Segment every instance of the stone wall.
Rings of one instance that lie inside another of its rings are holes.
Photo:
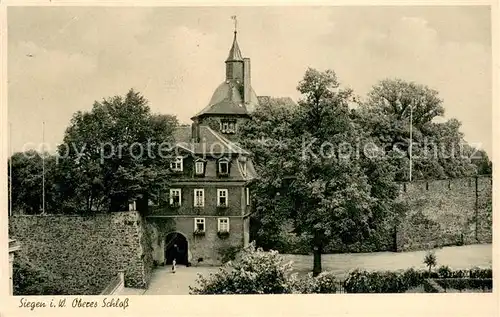
[[[492,239],[491,203],[492,191],[492,179],[488,177],[472,177],[447,180],[417,181],[401,185],[401,200],[408,206],[408,215],[402,220],[397,232],[397,251],[404,251],[425,249],[450,245],[457,245],[479,243],[491,243]]]
[[[127,287],[146,288],[151,274],[152,259],[150,249],[149,237],[141,229],[145,224],[137,212],[118,212],[116,213],[87,216],[53,215],[21,215],[9,217],[9,237],[19,241],[23,248],[19,251],[24,255],[34,264],[58,277],[62,282],[60,286],[68,295],[99,294],[116,275],[121,268],[125,271],[125,283]]]

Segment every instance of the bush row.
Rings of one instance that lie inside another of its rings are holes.
[[[438,279],[444,283],[450,279],[449,285],[456,285],[458,280],[467,281],[480,280],[478,279],[492,281],[492,268],[487,269],[475,268],[468,270],[452,270],[446,266],[442,266],[435,272],[430,272],[426,270],[416,270],[412,268],[401,272],[371,272],[355,270],[350,273],[343,284],[344,288],[347,293],[402,293],[424,284],[425,280],[429,278]],[[486,288],[489,282],[459,282],[468,286],[461,289],[470,288]],[[456,288],[451,286],[446,286],[450,288]]]
[[[480,289],[484,291],[487,290],[492,290],[493,284],[493,280],[490,278],[449,278],[447,279],[436,279],[435,282],[444,289],[445,293],[449,289],[453,289],[457,290],[462,291],[466,289]]]

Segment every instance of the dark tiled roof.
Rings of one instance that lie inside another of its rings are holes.
[[[217,115],[228,114],[247,115],[253,111],[258,103],[258,98],[252,88],[251,91],[250,101],[247,105],[243,101],[242,95],[243,85],[233,80],[229,81],[226,81],[219,85],[214,92],[208,105],[192,118],[195,118],[202,115],[211,114]]]
[[[212,151],[216,154],[240,154],[249,155],[250,153],[233,142],[230,141],[215,131],[206,126],[199,126],[200,134],[200,142],[192,142],[192,128],[189,126],[181,126],[176,129],[174,133],[174,136],[177,146],[195,154],[204,154],[209,155]]]

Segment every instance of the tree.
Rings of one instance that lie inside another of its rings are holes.
[[[430,278],[432,267],[433,267],[437,265],[437,259],[435,253],[431,251],[430,251],[426,253],[423,263],[428,267],[429,271],[429,276]]]
[[[460,123],[455,118],[441,123],[434,122],[436,118],[444,115],[444,108],[437,92],[429,87],[412,82],[408,82],[398,79],[385,79],[374,85],[365,102],[361,102],[359,108],[356,112],[356,120],[374,139],[384,151],[392,164],[396,169],[396,176],[398,180],[405,181],[409,179],[409,165],[410,123],[412,127],[412,158],[413,172],[412,179],[442,178],[466,176],[475,174],[475,169],[467,156],[470,152],[460,130]]]
[[[46,153],[39,153],[33,150],[23,152],[14,153],[8,163],[9,174],[10,173],[10,165],[12,161],[12,178],[9,176],[9,183],[12,179],[12,203],[13,212],[20,212],[30,214],[35,214],[41,212],[43,201],[43,161],[42,156],[44,156],[45,162],[45,204],[46,210],[52,210],[57,203],[58,196],[56,180],[57,170],[57,158],[53,155]]]
[[[242,146],[252,152],[256,170],[260,180],[253,183],[252,193],[257,198],[255,208],[256,212],[252,220],[251,230],[256,230],[251,234],[256,241],[258,246],[268,249],[283,250],[287,248],[283,240],[283,233],[287,231],[285,227],[289,220],[293,202],[285,192],[289,181],[288,176],[295,174],[299,158],[293,150],[297,148],[294,127],[295,118],[298,107],[292,100],[284,98],[260,98],[259,104],[252,115],[252,120],[240,128],[240,142]]]
[[[391,211],[388,204],[397,193],[394,184],[390,165],[369,161],[374,158],[354,153],[356,145],[367,141],[369,136],[365,134],[357,123],[352,120],[348,104],[352,99],[352,91],[348,89],[340,89],[335,73],[330,70],[322,72],[312,69],[308,69],[298,87],[304,98],[295,107],[279,105],[265,105],[257,113],[248,129],[243,131],[249,145],[253,145],[248,139],[280,140],[269,148],[258,145],[249,148],[254,151],[258,172],[263,174],[259,181],[259,187],[269,194],[256,205],[267,212],[261,218],[277,228],[276,224],[283,223],[283,219],[292,219],[296,233],[308,240],[314,255],[313,275],[317,276],[321,271],[321,255],[327,242],[337,239],[347,244],[365,240],[384,219],[384,214]],[[258,161],[261,154],[263,159]]]
[[[302,156],[292,191],[296,198],[297,219],[296,224],[301,232],[305,232],[309,236],[313,250],[313,275],[317,276],[322,270],[321,257],[325,245],[332,239],[339,239],[344,243],[352,243],[368,237],[370,233],[369,221],[375,200],[370,194],[371,189],[360,162],[351,151],[358,142],[363,139],[363,135],[351,120],[348,105],[353,91],[340,89],[335,74],[332,70],[321,72],[309,68],[297,88],[304,97],[299,103],[299,116],[300,120],[297,124],[308,147],[308,154]],[[349,153],[342,153],[343,148],[349,148]]]
[[[165,193],[169,177],[169,157],[165,151],[173,144],[173,132],[177,125],[177,119],[173,116],[152,114],[145,98],[131,89],[124,97],[118,96],[95,102],[91,112],[77,112],[73,117],[64,137],[63,143],[59,148],[61,174],[59,180],[62,185],[62,196],[66,198],[63,207],[78,211],[92,212],[106,210],[112,211],[123,210],[131,201],[139,199],[145,204],[152,195]]]
[[[480,175],[491,175],[492,171],[492,163],[487,154],[486,151],[482,150],[477,150],[477,151],[473,157],[472,156],[473,161],[472,161],[477,167],[477,173]]]

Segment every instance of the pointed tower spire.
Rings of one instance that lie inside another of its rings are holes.
[[[234,36],[232,46],[229,53],[228,57],[225,62],[232,61],[242,61],[243,59],[239,46],[237,42],[237,20],[236,16],[232,16],[231,18],[233,19],[234,23]]]
[[[225,62],[226,64],[226,80],[236,80],[243,81],[243,59],[237,40],[237,20],[235,15],[231,17],[234,22],[234,36],[232,45],[227,58]]]
[[[229,52],[229,54],[226,60],[226,62],[235,61],[242,61],[243,59],[239,46],[237,42],[237,31],[234,32],[234,37],[232,46]]]

